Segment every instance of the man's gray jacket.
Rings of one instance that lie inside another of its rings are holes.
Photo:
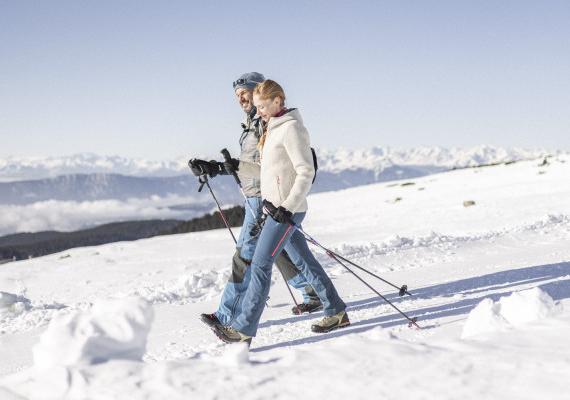
[[[263,130],[261,118],[254,113],[256,112],[252,110],[253,114],[246,117],[242,124],[243,131],[240,140],[241,151],[239,159],[246,162],[258,164],[260,163],[260,153],[257,146]],[[241,181],[244,193],[248,197],[260,197],[261,195],[259,174],[258,176],[246,175],[248,176],[241,175],[238,170],[238,174]]]

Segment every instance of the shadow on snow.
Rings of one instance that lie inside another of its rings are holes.
[[[527,287],[539,287],[551,296],[555,301],[570,298],[570,262],[559,263],[508,270],[411,290],[413,296],[399,297],[396,292],[385,296],[410,317],[418,317],[418,323],[423,329],[435,327],[434,323],[426,324],[434,319],[468,314],[483,298],[490,298],[495,301],[514,292]],[[373,318],[352,323],[349,327],[323,335],[314,335],[289,341],[256,348],[250,351],[257,352],[278,348],[317,342],[331,339],[349,334],[362,332],[378,326],[385,328],[407,324],[408,321],[377,296],[366,299],[347,303],[348,311],[352,311],[375,308],[382,304],[389,313]],[[441,297],[452,297],[457,295],[470,297],[453,302],[418,309],[414,309],[414,303],[419,300]],[[263,322],[259,328],[291,322],[297,322],[315,318],[319,313],[308,315],[298,316]],[[480,296],[471,297],[480,293]]]

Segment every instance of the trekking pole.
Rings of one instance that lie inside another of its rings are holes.
[[[412,296],[413,294],[408,291],[408,286],[405,284],[400,287],[388,281],[367,269],[360,266],[352,261],[333,251],[325,247],[318,242],[311,236],[300,228],[301,227],[295,226],[305,237],[309,242],[322,249],[328,254],[331,254],[340,259],[348,263],[362,271],[370,275],[391,286],[398,290],[399,296],[407,295]]]
[[[367,269],[360,266],[352,261],[333,251],[323,246],[319,243],[312,237],[301,229],[300,230],[309,242],[321,248],[327,252],[344,261],[364,272],[397,289],[399,296],[403,296],[406,294],[412,296],[413,294],[408,291],[408,286],[405,284],[400,287],[388,281]]]
[[[330,257],[336,261],[346,269],[381,298],[409,321],[408,326],[410,327],[414,326],[421,330],[421,327],[417,323],[417,317],[411,318],[397,307],[390,301],[376,290],[359,276],[347,266],[339,259],[337,254],[331,251],[322,245],[305,232],[299,225],[292,221],[291,220],[291,225],[304,235],[307,240],[318,247],[325,251]],[[349,262],[351,261],[345,260]]]
[[[209,191],[215,202],[217,206],[222,220],[225,225],[229,231],[235,244],[237,244],[237,241],[221,207],[221,206],[212,189],[210,185],[206,174],[204,173],[197,178],[201,184],[197,192],[201,192],[205,184],[208,187]],[[189,164],[190,166],[190,161]]]
[[[241,181],[237,175],[237,173],[233,172],[232,175],[234,178],[245,201],[246,207],[250,212],[256,223],[256,224],[260,232],[262,227],[257,218],[256,215],[248,201],[242,186]],[[294,296],[289,284],[281,270],[278,268],[283,279],[297,309],[299,309],[299,305],[297,301]],[[225,148],[220,151],[226,162],[231,162],[231,156],[228,150]]]

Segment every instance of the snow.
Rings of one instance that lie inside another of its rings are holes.
[[[40,369],[46,370],[55,367],[78,366],[96,364],[115,359],[122,359],[140,361],[145,353],[147,338],[153,320],[153,310],[147,302],[139,298],[134,297],[117,300],[98,301],[93,307],[85,311],[78,311],[71,315],[59,316],[51,321],[46,331],[41,335],[39,344],[33,348],[34,366]]]
[[[532,289],[513,293],[510,296],[502,297],[496,302],[489,298],[484,299],[470,312],[462,332],[462,338],[467,338],[476,336],[482,333],[498,331],[503,332],[515,327],[534,321],[548,317],[558,312],[562,307],[555,304],[553,300],[549,295],[539,288],[536,287]]]
[[[30,301],[24,297],[15,294],[4,292],[0,292],[0,318],[7,318],[16,316],[21,314],[30,309]]]
[[[394,165],[434,166],[447,168],[472,166],[493,163],[541,157],[546,155],[563,153],[539,149],[506,148],[489,146],[477,146],[470,148],[422,147],[407,149],[396,149],[388,147],[375,147],[364,149],[351,150],[342,148],[334,149],[318,149],[319,167],[322,171],[335,172],[345,169],[356,169],[360,168],[378,170]],[[186,173],[189,156],[180,156],[172,160],[152,160],[100,155],[89,153],[81,153],[59,157],[25,157],[11,156],[0,158],[0,182],[35,179],[82,173],[113,173],[134,176],[146,176],[163,177],[179,175]],[[194,155],[194,157],[206,159],[217,159],[219,154],[213,155]]]
[[[189,173],[186,156],[172,161],[156,161],[90,154],[77,154],[64,157],[16,157],[0,158],[0,235],[22,232],[35,232],[51,230],[72,231],[111,222],[147,219],[188,219],[205,214],[210,197],[207,193],[197,193],[198,185]],[[330,191],[383,181],[428,175],[448,169],[527,159],[543,160],[549,154],[565,154],[561,151],[551,152],[541,149],[509,149],[487,146],[479,146],[465,149],[449,149],[438,147],[421,147],[407,150],[377,147],[356,150],[338,149],[318,149],[319,176],[313,188],[314,192]],[[241,203],[241,196],[230,177],[217,177],[213,188],[223,204],[232,205]],[[401,197],[397,196],[384,200],[392,204],[400,201]]]
[[[302,227],[320,242],[398,286],[407,284],[412,296],[398,297],[397,290],[365,274],[359,274],[409,316],[416,317],[422,329],[409,329],[406,319],[318,249],[314,251],[347,304],[351,326],[328,334],[312,334],[309,326],[322,317],[322,313],[299,316],[290,315],[291,299],[278,274],[274,273],[270,299],[251,347],[223,345],[198,319],[200,313],[214,311],[230,267],[233,244],[226,229],[74,249],[44,257],[0,265],[1,310],[0,325],[0,399],[59,399],[207,399],[239,397],[244,399],[310,397],[345,398],[420,399],[566,399],[570,365],[570,174],[570,156],[558,155],[542,166],[538,160],[481,168],[457,170],[405,181],[383,183],[309,196],[309,211]],[[144,306],[123,305],[135,295]],[[472,207],[463,207],[465,200],[476,201]]]
[[[480,165],[543,157],[553,153],[544,149],[536,149],[506,148],[483,145],[469,148],[418,147],[417,148],[401,149],[386,147],[374,147],[367,149],[350,150],[346,149],[336,149],[332,150],[322,149],[318,150],[319,162],[319,167],[326,171],[333,172],[345,169],[355,169],[360,168],[376,170],[380,170],[392,165],[407,166],[426,166],[452,168],[472,167]]]

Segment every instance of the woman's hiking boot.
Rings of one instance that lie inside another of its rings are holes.
[[[311,331],[318,333],[324,333],[329,332],[336,329],[348,326],[350,323],[347,313],[344,311],[342,311],[337,314],[330,316],[325,316],[322,320],[315,324],[311,326]]]

